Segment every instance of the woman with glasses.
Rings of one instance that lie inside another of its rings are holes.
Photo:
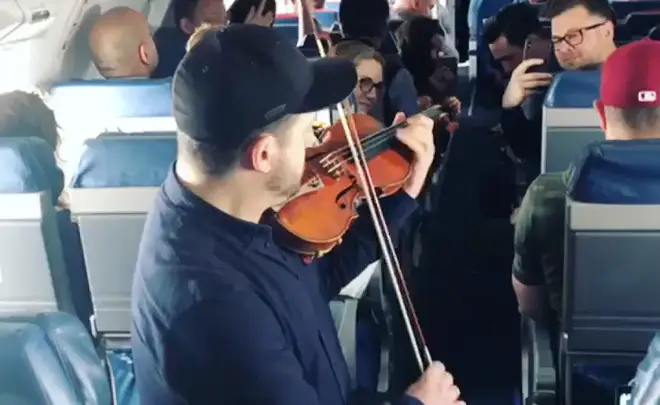
[[[358,78],[358,82],[352,94],[352,102],[355,112],[368,114],[382,121],[381,113],[376,107],[379,102],[383,92],[383,71],[384,61],[381,55],[373,48],[363,42],[350,40],[352,41],[344,41],[337,44],[333,51],[335,57],[350,60],[354,63],[357,71]]]

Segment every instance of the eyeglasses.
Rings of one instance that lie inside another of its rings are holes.
[[[572,31],[561,37],[553,36],[551,40],[555,47],[564,42],[570,46],[574,47],[579,45],[583,42],[584,38],[584,33],[602,26],[606,24],[609,21],[605,21],[595,24],[582,28]]]
[[[369,93],[370,92],[374,89],[378,92],[382,91],[383,85],[383,81],[376,83],[370,78],[361,78],[358,82],[358,86],[361,91],[365,93]]]

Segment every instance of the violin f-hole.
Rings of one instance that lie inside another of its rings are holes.
[[[347,204],[341,201],[344,195],[346,195],[354,186],[355,188],[356,182],[354,178],[353,177],[351,184],[343,190],[337,194],[335,201],[340,208],[341,209],[345,209],[347,208]]]

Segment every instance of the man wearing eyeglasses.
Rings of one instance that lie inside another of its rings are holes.
[[[551,19],[552,33],[552,38],[555,54],[560,64],[564,69],[571,70],[599,67],[616,48],[614,40],[616,17],[612,8],[607,0],[554,0],[549,2],[544,14],[547,18]]]
[[[616,48],[614,37],[616,18],[608,0],[550,0],[547,4],[543,14],[551,20],[552,41],[555,55],[562,69],[571,70],[598,68]],[[530,67],[543,64],[542,60],[530,59],[522,63],[514,70],[502,100],[504,109],[520,106],[527,97],[539,87],[547,86],[549,76],[545,73],[528,73]]]

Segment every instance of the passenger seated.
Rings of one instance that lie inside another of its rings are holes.
[[[183,35],[187,38],[192,35],[196,28],[205,23],[212,25],[217,25],[221,26],[226,24],[227,20],[227,14],[223,0],[173,0],[173,6],[174,16],[176,25],[180,30]]]
[[[515,255],[513,263],[513,284],[521,312],[538,319],[550,310],[552,317],[549,322],[558,322],[561,315],[564,254],[565,198],[573,174],[570,169],[564,172],[543,174],[533,182],[526,194],[516,219],[515,230]],[[624,46],[615,51],[603,65],[601,77],[600,100],[594,103],[607,140],[622,140],[660,138],[660,99],[656,98],[660,90],[660,80],[655,69],[660,68],[660,42],[644,39]]]
[[[60,138],[58,132],[58,125],[53,112],[44,102],[38,94],[19,91],[15,91],[0,95],[0,138],[32,137],[45,140],[50,147],[59,166],[65,164],[59,156]],[[57,201],[59,196],[59,206],[67,206],[66,195],[53,195],[53,200]]]
[[[200,25],[205,24],[222,26],[226,24],[226,12],[223,0],[172,0],[172,7],[174,18],[174,28],[164,26],[158,29],[154,35],[154,38],[160,58],[159,64],[152,74],[152,78],[162,78],[171,77],[186,52],[186,44],[189,38]]]
[[[615,39],[616,16],[608,0],[550,0],[544,9],[543,16],[551,20],[552,34],[552,40],[556,57],[562,68],[568,70],[578,70],[599,68],[616,48]]]
[[[387,37],[391,35],[386,28],[389,17],[389,5],[387,0],[342,0],[339,9],[339,18],[342,28],[344,40],[356,40],[361,41],[379,50],[385,60],[384,81],[387,91],[382,100],[382,105],[374,108],[380,108],[385,122],[391,122],[394,118],[395,113],[399,111],[403,112],[408,116],[418,113],[417,93],[412,76],[402,63],[397,50],[386,52],[387,50],[381,48]]]
[[[245,23],[249,21],[250,23],[266,27],[271,27],[274,25],[276,13],[276,0],[235,0],[227,12],[227,16],[229,23]]]
[[[493,65],[482,62],[480,75],[474,101],[486,108],[503,109],[499,122],[502,132],[515,156],[523,161],[524,174],[526,179],[525,184],[529,183],[538,175],[540,168],[542,125],[542,109],[545,90],[552,80],[552,75],[548,73],[531,73],[520,76],[520,69],[526,69],[530,62],[523,62],[524,49],[528,41],[536,47],[547,47],[550,57],[550,48],[549,39],[543,38],[541,25],[535,9],[527,3],[519,3],[506,6],[485,23],[483,39],[488,46]],[[525,88],[521,98],[509,103],[503,96],[507,96],[510,91],[517,89],[516,80],[524,83]]]
[[[93,61],[100,74],[107,79],[114,78],[149,78],[159,62],[158,53],[151,32],[150,27],[144,15],[137,11],[127,7],[117,7],[106,12],[93,26],[89,36],[89,44]]]
[[[208,33],[216,30],[222,27],[216,26],[205,23],[198,27],[188,40],[186,46],[186,52],[188,52]]]
[[[439,11],[440,21],[433,20],[447,36],[448,38],[452,36],[449,30],[453,25],[452,18],[447,9],[436,1],[430,0],[424,0],[420,1],[414,0],[396,0],[392,6],[390,14],[390,20],[388,26],[391,31],[396,31],[402,23],[409,21],[416,17],[420,16],[430,18],[430,14],[433,7],[440,7]],[[458,57],[458,51],[451,45],[451,41],[449,40],[443,43],[443,53],[447,56]]]
[[[435,20],[422,16],[417,16],[401,24],[396,34],[401,52],[401,59],[404,65],[412,74],[417,92],[419,96],[428,98],[427,104],[442,103],[449,97],[455,97],[457,89],[452,83],[457,83],[456,73],[448,67],[441,67],[441,59],[449,56],[445,54],[445,33]]]
[[[339,58],[350,60],[354,63],[357,71],[358,81],[352,95],[354,107],[357,112],[372,115],[374,114],[373,108],[376,104],[383,91],[383,71],[384,61],[381,55],[373,48],[359,41],[345,41],[338,44],[334,50],[334,55]],[[376,113],[376,118],[382,121],[382,117],[378,117]]]
[[[34,137],[42,139],[46,141],[55,153],[59,146],[60,142],[60,138],[57,130],[58,126],[53,111],[47,106],[39,95],[35,93],[29,93],[21,91],[15,91],[0,95],[0,138],[9,137]]]

